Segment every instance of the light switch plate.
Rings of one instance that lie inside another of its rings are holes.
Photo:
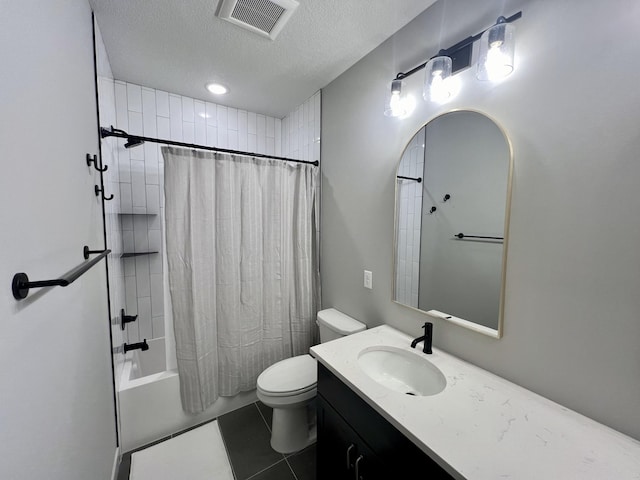
[[[372,272],[367,270],[364,270],[364,287],[370,289],[372,289]]]

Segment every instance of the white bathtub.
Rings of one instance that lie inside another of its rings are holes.
[[[185,413],[182,409],[180,393],[178,370],[166,370],[165,338],[158,339],[148,340],[149,350],[144,352],[135,351],[128,354],[123,368],[119,386],[121,452],[127,452],[154,441],[203,422],[207,421],[256,401],[256,391],[242,393],[234,397],[222,397],[203,413],[195,415]]]

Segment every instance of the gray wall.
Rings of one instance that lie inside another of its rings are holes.
[[[0,144],[2,148],[0,182],[0,316],[3,331],[0,340],[0,446],[0,478],[8,480],[75,479],[110,479],[116,448],[105,267],[103,261],[69,286],[31,290],[28,298],[20,302],[14,299],[9,285],[15,272],[26,272],[33,281],[54,278],[82,262],[82,245],[98,249],[103,246],[102,207],[93,191],[99,175],[85,164],[85,153],[98,153],[98,143],[94,81],[91,10],[85,1],[56,0],[44,1],[23,0],[1,3],[0,28]]]
[[[640,42],[636,41],[640,2],[617,0],[608,2],[556,1],[490,1],[456,0],[439,3],[433,6],[323,90],[321,262],[324,306],[333,306],[373,326],[386,323],[417,336],[426,317],[391,302],[394,189],[394,174],[403,148],[424,122],[449,109],[470,108],[485,112],[504,127],[513,144],[515,162],[506,295],[504,337],[499,341],[436,319],[434,329],[436,346],[630,435],[640,439],[638,403],[640,396],[640,256],[639,133],[640,99],[637,60],[640,56]],[[492,24],[500,13],[508,15],[522,8],[524,17],[517,22],[516,71],[499,85],[477,82],[471,69],[459,74],[461,92],[447,104],[438,106],[421,101],[421,74],[409,78],[407,87],[419,101],[414,115],[401,121],[383,116],[384,89],[398,71],[407,70],[443,48]],[[373,291],[362,288],[363,269],[373,270]]]

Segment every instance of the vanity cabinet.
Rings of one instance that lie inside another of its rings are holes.
[[[390,478],[375,453],[370,449],[367,444],[333,408],[319,396],[318,401],[318,443],[317,447],[318,457],[318,473],[317,478],[348,480],[359,479],[374,480]]]
[[[325,367],[318,363],[317,432],[317,478],[331,480],[378,480],[396,478],[419,478],[433,480],[449,479],[453,478]]]

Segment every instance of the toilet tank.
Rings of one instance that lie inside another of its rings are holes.
[[[321,344],[323,343],[355,333],[362,331],[366,329],[366,325],[343,313],[333,308],[318,311],[317,318],[317,323],[319,328]]]

